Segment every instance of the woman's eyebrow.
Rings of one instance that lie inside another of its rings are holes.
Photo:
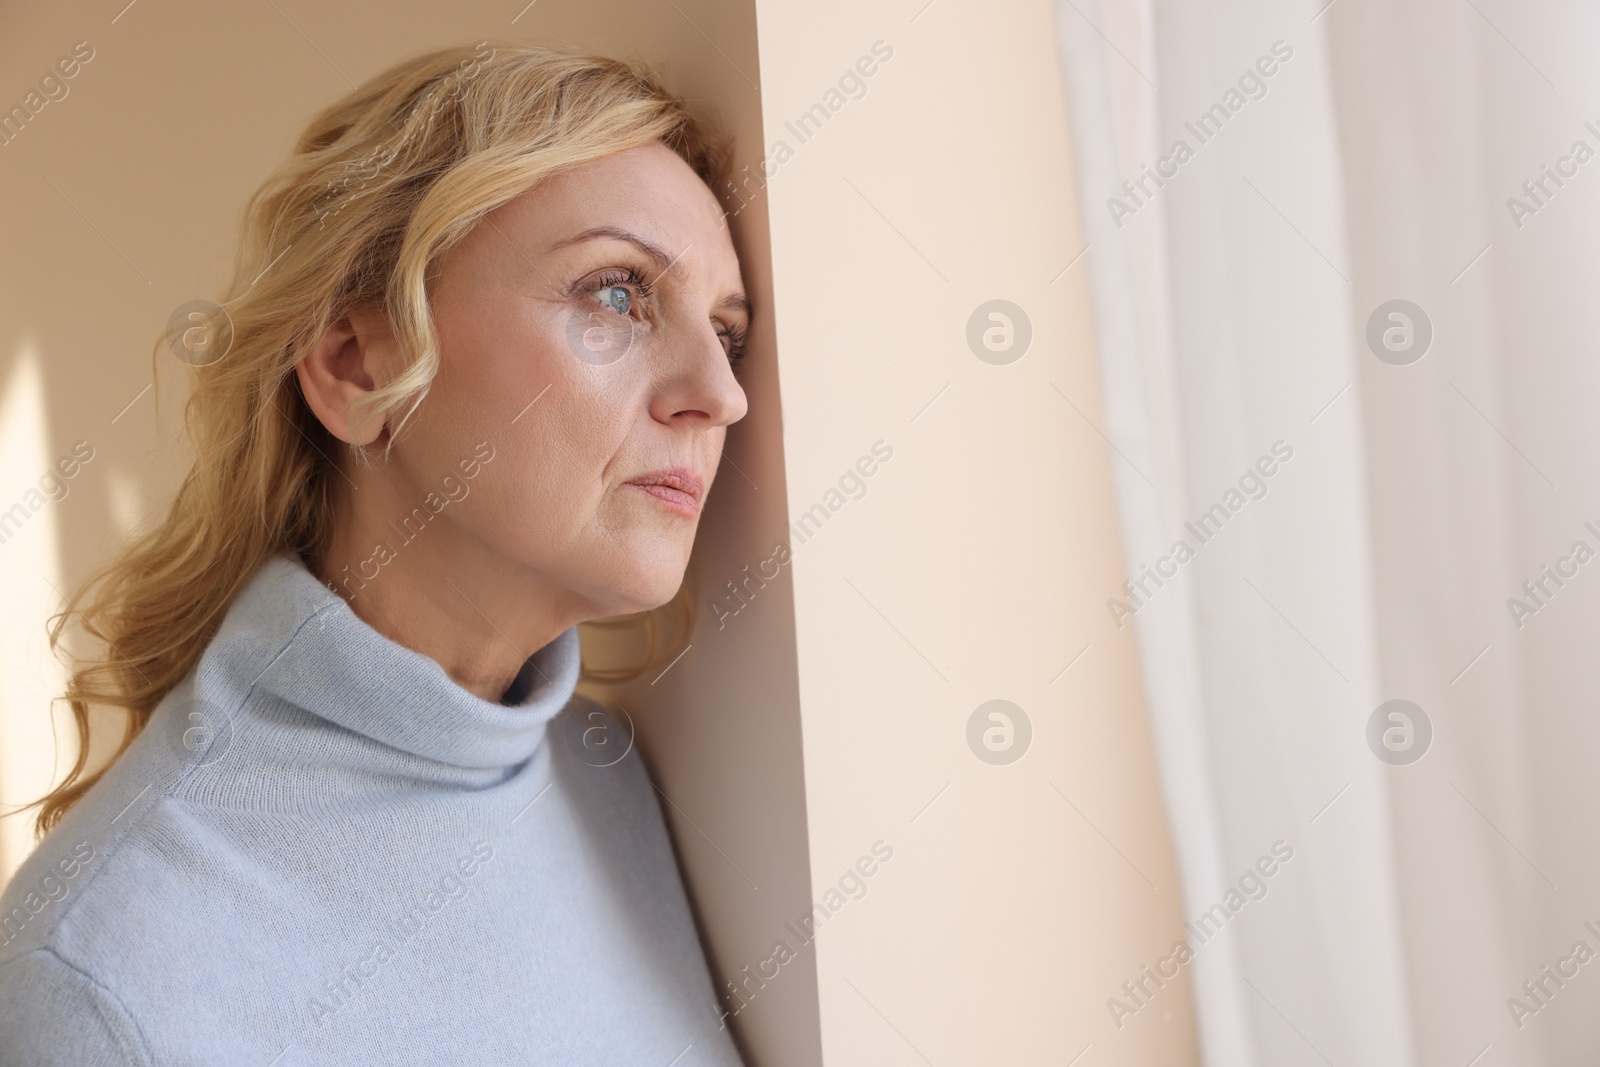
[[[632,244],[647,256],[662,271],[670,269],[682,256],[673,257],[658,245],[630,231],[614,226],[591,227],[552,246],[552,251],[590,240],[617,240]],[[717,306],[727,309],[740,311],[749,316],[753,314],[751,305],[744,292],[734,292],[724,297]]]
[[[675,259],[659,246],[634,233],[617,227],[601,226],[585,230],[552,246],[552,251],[588,240],[601,239],[619,240],[632,244],[652,260],[659,269],[665,270],[674,263]]]

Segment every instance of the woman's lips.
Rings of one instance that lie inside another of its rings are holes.
[[[688,466],[678,465],[668,468],[660,469],[640,475],[626,483],[647,493],[669,509],[686,518],[693,518],[698,515],[700,498],[703,494],[703,484],[699,476]]]
[[[628,486],[639,490],[655,498],[670,510],[686,517],[692,518],[698,515],[699,506],[694,496],[682,490],[662,484],[642,484],[629,481]]]

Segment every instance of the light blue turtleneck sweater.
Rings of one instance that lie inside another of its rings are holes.
[[[625,729],[578,696],[579,636],[573,627],[528,659],[511,705],[485,701],[459,686],[433,661],[375,632],[292,556],[267,562],[243,589],[193,673],[162,702],[133,745],[25,862],[0,900],[0,1067],[401,1065],[739,1065],[723,1024],[657,800],[637,752],[628,750]]]

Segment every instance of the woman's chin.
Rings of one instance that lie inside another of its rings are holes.
[[[656,609],[670,602],[682,585],[684,571],[682,565],[674,568],[638,575],[635,580],[611,587],[603,601],[606,616],[624,615]]]

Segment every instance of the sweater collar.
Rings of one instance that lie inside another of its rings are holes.
[[[462,687],[434,660],[384,636],[355,614],[350,605],[313,575],[297,555],[290,553],[267,560],[243,587],[217,635],[218,646],[225,649],[244,639],[269,660],[251,685],[350,730],[414,755],[468,768],[488,769],[511,766],[531,757],[545,737],[546,725],[574,695],[582,664],[577,626],[571,627],[529,657],[510,691],[521,698],[513,705],[488,701]]]

